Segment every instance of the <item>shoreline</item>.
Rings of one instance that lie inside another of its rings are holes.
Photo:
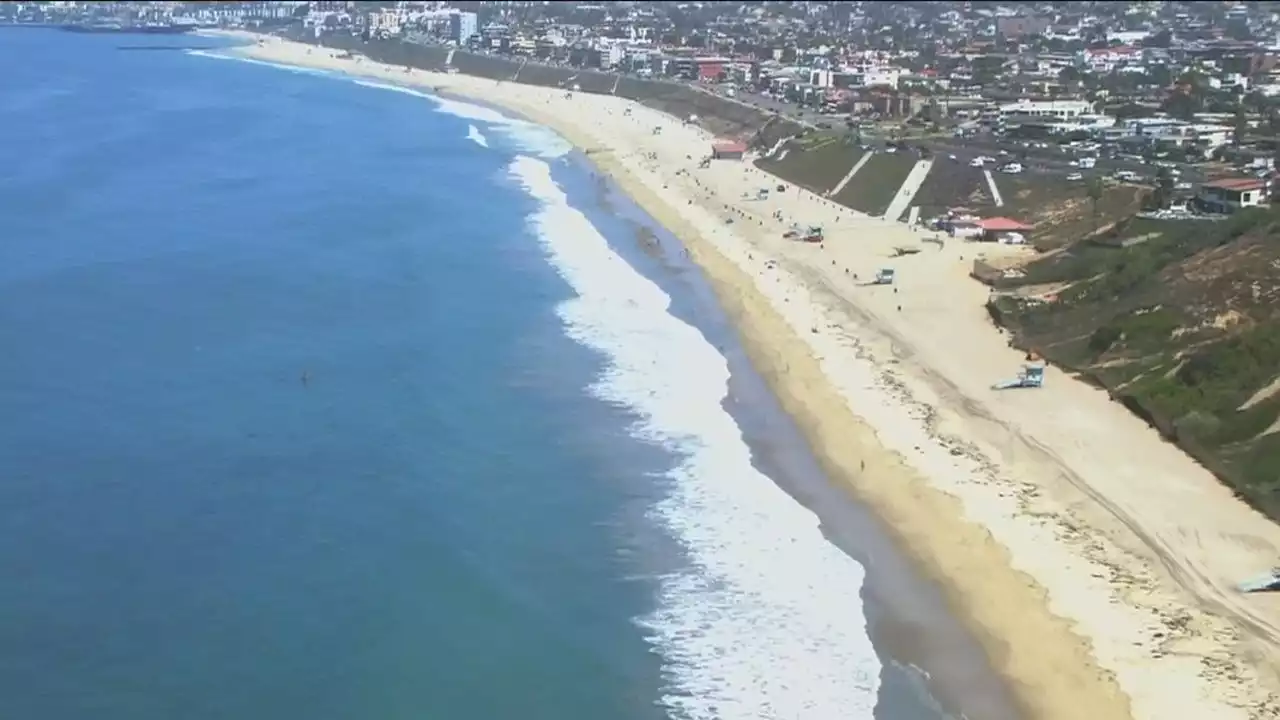
[[[1153,717],[1241,718],[1262,716],[1274,700],[1259,673],[1229,656],[1241,652],[1242,633],[1179,592],[1150,560],[1141,538],[1125,538],[1101,507],[1073,507],[1070,489],[1011,478],[1020,469],[1019,447],[991,449],[991,440],[978,436],[975,418],[998,426],[999,421],[953,403],[964,401],[954,384],[928,385],[907,371],[929,362],[928,352],[901,353],[904,331],[882,315],[890,305],[854,305],[794,249],[725,233],[724,217],[736,214],[743,227],[756,218],[747,203],[732,207],[732,170],[716,169],[716,191],[685,175],[683,196],[667,187],[680,181],[641,161],[633,151],[624,163],[620,146],[644,143],[617,130],[618,147],[587,155],[651,216],[683,241],[735,325],[755,367],[802,429],[830,477],[871,506],[925,570],[942,584],[955,611],[971,628],[1032,718]],[[556,97],[555,90],[505,83],[498,94],[490,82],[462,76],[397,71],[384,77],[508,109],[556,131],[579,148],[597,148],[586,118],[568,119],[549,105],[593,106],[597,127],[622,121],[612,110],[632,104],[605,96]],[[380,76],[374,64],[305,56],[274,39],[268,48],[240,48],[248,55],[285,64],[319,66],[356,75]],[[792,188],[805,213],[836,215],[864,232],[903,237],[910,232],[833,208]],[[637,113],[669,125],[668,140],[676,137],[682,123],[637,105]],[[782,267],[766,273],[752,254],[783,259]],[[845,337],[838,329],[858,325],[858,338]],[[1243,648],[1257,657],[1267,649],[1256,644]],[[744,176],[765,174],[747,166]],[[1059,375],[1050,382],[1072,383]]]
[[[636,248],[636,261],[652,260],[656,275],[672,274],[654,282],[677,284],[676,291],[696,290],[696,296],[686,308],[675,302],[667,312],[704,332],[708,340],[720,344],[731,373],[725,410],[733,417],[752,451],[752,464],[798,503],[814,513],[827,540],[861,565],[865,574],[863,596],[866,631],[882,661],[880,701],[896,712],[927,713],[936,718],[980,718],[984,720],[1017,720],[1023,717],[1004,678],[995,672],[972,631],[953,611],[940,584],[919,570],[918,562],[906,554],[883,519],[830,478],[795,419],[751,359],[742,338],[700,265],[683,255],[684,244],[642,208],[610,177],[599,178],[612,206],[619,195],[625,211],[616,215],[662,238],[660,249]],[[713,307],[714,319],[687,316],[685,309],[702,305]],[[571,157],[599,177],[599,168],[579,151]],[[696,273],[694,278],[679,277],[685,271]],[[915,703],[902,709],[900,703]]]
[[[1010,570],[1009,577],[993,584],[990,567],[1008,565],[1007,556],[991,544],[988,533],[963,521],[959,504],[930,488],[892,452],[880,446],[873,428],[852,413],[798,334],[756,288],[752,279],[642,185],[620,176],[621,168],[596,161],[636,202],[684,243],[692,259],[703,271],[736,331],[752,364],[808,440],[810,448],[831,481],[851,491],[880,517],[896,540],[920,566],[925,575],[938,582],[953,612],[974,634],[993,667],[1008,684],[1026,717],[1064,719],[1088,716],[1097,720],[1130,718],[1126,703],[1112,679],[1099,675],[1105,700],[1091,703],[1082,688],[1052,688],[1038,680],[1045,675],[1018,669],[1035,660],[1022,654],[1042,654],[1046,642],[1053,645],[1052,635],[1060,635],[1080,668],[1093,665],[1085,644],[1063,632],[1062,622],[1046,611],[1011,634],[1001,623],[1000,612],[990,615],[982,609],[1006,607],[1000,597],[1023,591],[1029,583]],[[982,567],[980,583],[966,583],[959,579],[967,568],[957,566],[956,545],[974,550],[969,562]],[[1040,638],[1033,653],[1015,652],[1005,638],[1018,635]],[[932,526],[929,533],[903,533],[903,527]],[[884,480],[906,483],[880,492],[875,489]]]

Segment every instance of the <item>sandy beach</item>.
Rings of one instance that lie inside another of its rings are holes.
[[[1278,563],[1280,529],[1233,497],[1214,477],[1101,392],[1050,368],[1043,389],[993,392],[991,384],[1014,375],[1023,361],[982,308],[989,290],[967,276],[975,257],[1022,251],[956,241],[924,242],[933,235],[859,214],[782,182],[745,162],[715,161],[700,169],[714,139],[697,127],[620,98],[391,67],[274,37],[238,50],[266,61],[336,70],[442,91],[507,108],[560,132],[683,242],[713,284],[759,370],[803,428],[830,475],[884,518],[907,551],[946,588],[952,607],[973,630],[1032,718],[1236,719],[1280,716],[1276,659],[1280,657],[1280,597],[1239,595],[1233,585]],[[782,239],[791,223],[825,226],[826,240],[821,246]],[[892,287],[867,283],[880,268],[894,268],[898,279]],[[920,252],[894,257],[903,246]]]

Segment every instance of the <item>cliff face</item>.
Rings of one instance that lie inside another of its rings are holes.
[[[1222,222],[1133,220],[1104,237],[1041,258],[1024,268],[1026,276],[1000,283],[1005,291],[991,301],[992,314],[1012,330],[1017,346],[1038,350],[1054,363],[1076,371],[1101,386],[1207,466],[1247,500],[1275,519],[1280,515],[1280,210],[1249,210]]]

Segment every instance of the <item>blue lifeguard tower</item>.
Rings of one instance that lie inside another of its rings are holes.
[[[998,390],[1021,388],[1041,388],[1044,382],[1045,365],[1043,361],[1027,362],[1015,379],[1001,381],[993,385],[993,389]]]

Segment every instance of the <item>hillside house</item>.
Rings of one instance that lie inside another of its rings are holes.
[[[1231,213],[1245,208],[1264,206],[1268,200],[1268,181],[1263,179],[1249,178],[1238,178],[1216,180],[1202,184],[1196,198],[1196,204],[1208,212]]]

